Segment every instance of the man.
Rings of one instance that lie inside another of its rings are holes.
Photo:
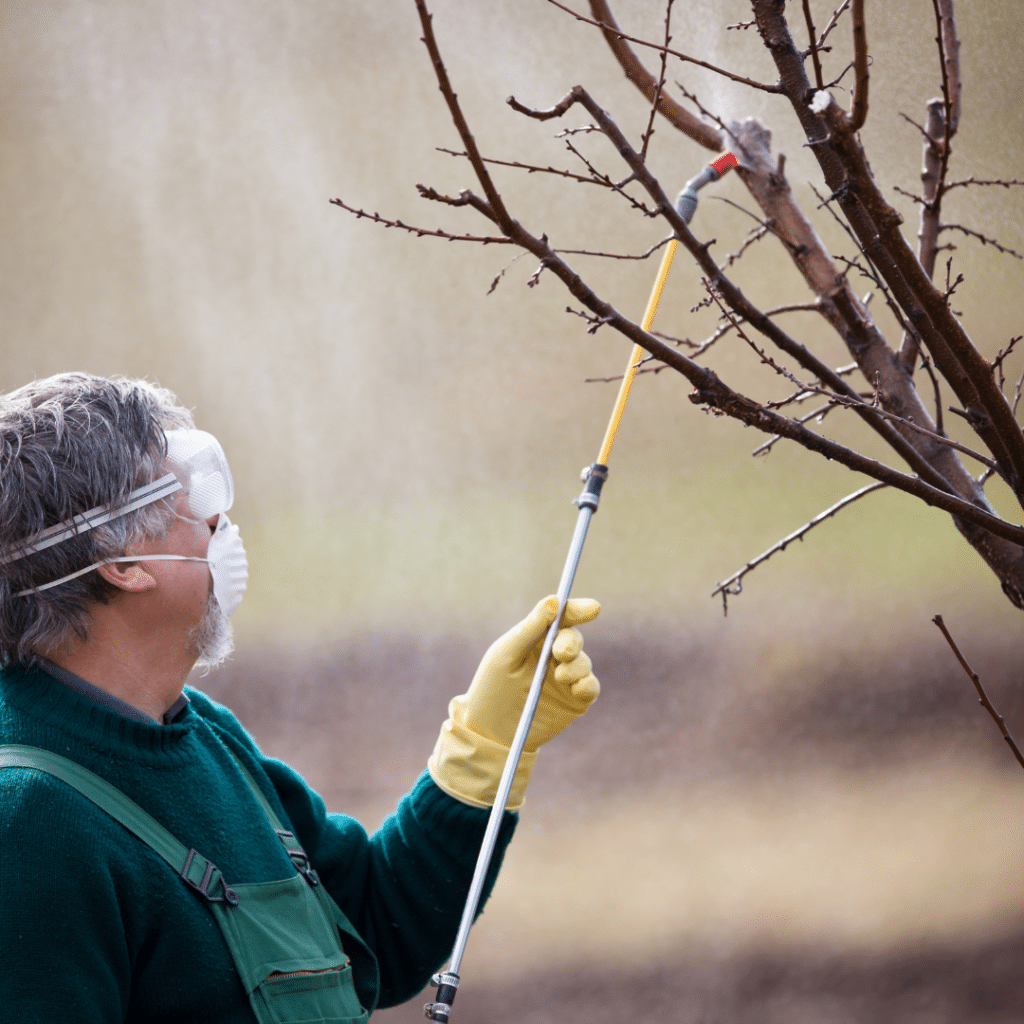
[[[233,499],[230,472],[217,440],[197,429],[169,392],[144,382],[68,373],[33,383],[0,399],[0,1019],[14,1022],[358,1021],[375,1008],[403,1001],[418,992],[450,952],[486,819],[545,633],[558,609],[550,597],[488,650],[467,693],[453,699],[427,771],[372,838],[352,818],[327,812],[321,799],[287,766],[262,754],[231,712],[183,683],[194,664],[215,665],[231,651],[230,615],[242,597],[247,571],[240,536],[225,515]],[[600,689],[574,625],[596,617],[596,601],[570,602],[508,808],[520,807],[538,747],[586,710]],[[488,893],[517,817],[506,811]]]

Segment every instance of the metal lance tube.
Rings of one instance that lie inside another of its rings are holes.
[[[557,591],[558,611],[545,637],[537,667],[502,774],[486,828],[447,970],[437,973],[431,981],[438,987],[435,1001],[424,1005],[425,1017],[443,1024],[448,1024],[451,1007],[460,982],[459,969],[487,876],[504,811],[541,694],[548,665],[579,563],[591,519],[597,510],[603,485],[608,475],[607,462],[644,349],[637,344],[632,351],[597,459],[583,474],[584,490],[574,502],[579,508],[576,526]],[[696,191],[737,165],[736,158],[729,152],[709,164],[683,188],[676,202],[678,212],[688,224],[697,205]],[[641,324],[643,330],[650,331],[679,241],[673,237],[667,245]]]

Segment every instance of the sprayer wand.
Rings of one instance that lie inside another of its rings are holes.
[[[424,1005],[425,1016],[429,1019],[448,1024],[451,1008],[460,980],[459,969],[484,886],[505,807],[541,694],[548,665],[579,563],[591,519],[598,508],[602,488],[608,476],[608,460],[644,349],[637,344],[632,351],[596,462],[583,471],[584,489],[574,501],[579,510],[576,526],[557,591],[558,610],[546,634],[537,667],[502,774],[488,821],[448,968],[433,977],[432,982],[438,987],[434,1002]],[[676,199],[676,210],[688,224],[697,208],[697,190],[718,179],[738,164],[733,153],[726,153],[704,167],[700,173],[686,184]],[[679,240],[672,238],[666,247],[641,325],[645,332],[650,332]]]

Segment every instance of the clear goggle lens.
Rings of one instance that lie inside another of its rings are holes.
[[[195,429],[166,430],[168,449],[167,460],[171,469],[179,479],[185,489],[191,514],[197,519],[204,520],[230,509],[234,497],[233,482],[226,457],[220,444],[212,434]]]

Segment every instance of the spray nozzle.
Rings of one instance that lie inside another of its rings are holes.
[[[697,193],[699,189],[710,183],[719,179],[730,170],[738,165],[738,160],[732,152],[726,152],[705,166],[698,175],[686,183],[684,188],[677,197],[675,206],[678,213],[685,223],[689,224],[696,210],[698,200]]]

